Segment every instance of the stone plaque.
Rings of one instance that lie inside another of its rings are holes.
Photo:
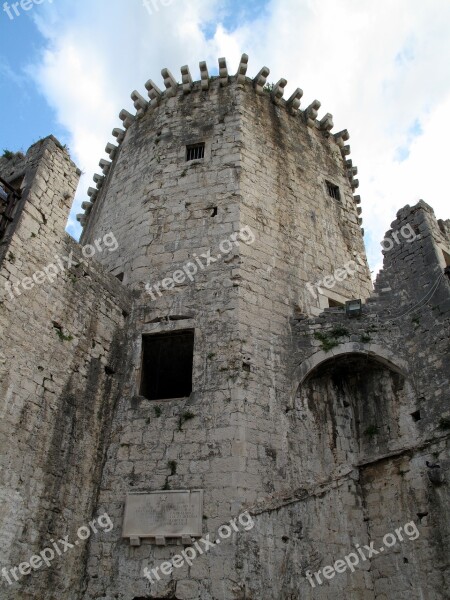
[[[155,543],[161,544],[165,538],[176,538],[201,537],[202,533],[203,498],[203,490],[162,491],[145,493],[128,494],[126,500],[122,537],[129,538],[133,545],[139,545],[141,538],[154,538]]]

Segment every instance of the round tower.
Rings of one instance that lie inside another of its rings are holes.
[[[260,552],[263,572],[283,569],[283,548],[270,547],[275,522],[266,517],[263,536],[267,543],[264,550],[253,547],[250,536],[251,519],[261,498],[300,489],[304,482],[294,465],[299,448],[288,446],[292,402],[291,321],[343,305],[347,299],[368,297],[372,288],[363,243],[355,166],[349,158],[348,131],[332,134],[333,120],[329,113],[319,120],[320,101],[300,109],[303,92],[298,88],[287,100],[283,96],[286,80],[268,84],[269,68],[263,67],[253,79],[246,77],[248,58],[244,53],[236,75],[230,75],[225,58],[219,59],[219,76],[210,76],[206,63],[200,63],[201,80],[194,82],[188,67],[181,67],[182,83],[163,68],[164,91],[150,79],[145,85],[148,98],[135,91],[131,94],[137,114],[122,110],[123,129],[112,130],[117,142],[106,145],[110,160],[101,159],[102,174],[95,175],[84,214],[77,216],[84,227],[81,243],[95,245],[95,241],[112,232],[119,248],[96,257],[135,294],[134,309],[128,317],[127,376],[115,414],[98,503],[116,523],[106,543],[91,543],[86,598],[168,598],[235,599],[287,597],[246,578],[246,559]],[[166,574],[155,569],[206,535],[219,540],[212,549]],[[224,523],[232,532],[223,540],[216,534]],[[301,583],[289,587],[299,593]]]

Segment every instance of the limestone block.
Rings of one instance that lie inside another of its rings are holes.
[[[119,128],[114,128],[112,131],[112,135],[117,138],[118,143],[120,144],[123,140],[125,136],[126,133],[127,132]]]
[[[133,100],[134,106],[137,111],[137,116],[141,116],[145,111],[147,107],[149,104],[137,90],[134,90],[131,94],[131,99]]]
[[[218,59],[219,65],[219,77],[220,85],[223,86],[227,86],[229,81],[228,67],[227,66],[226,59],[223,57]]]
[[[314,127],[318,115],[318,111],[321,106],[321,104],[318,100],[314,100],[305,110],[305,114],[308,127]]]
[[[329,113],[327,113],[320,121],[319,126],[321,130],[328,132],[334,127],[333,118],[333,116]]]
[[[135,119],[135,116],[134,116],[125,109],[122,109],[119,114],[120,121],[121,120],[122,120],[124,128],[127,129],[132,125]]]
[[[191,92],[193,87],[193,81],[188,65],[184,65],[186,66],[181,67],[182,80],[183,88],[183,92],[186,94]]]
[[[284,89],[287,84],[287,80],[285,79],[280,79],[275,85],[271,93],[273,101],[278,104],[281,103],[284,93]]]
[[[88,201],[84,201],[81,206],[86,212],[86,214],[90,214],[89,213],[93,206],[93,203]]]
[[[115,156],[118,149],[118,146],[114,144],[108,142],[105,148],[105,152],[109,155],[111,160],[113,160]]]
[[[166,88],[166,93],[167,97],[172,97],[176,95],[178,87],[178,83],[171,73],[169,69],[165,68],[161,70],[161,74],[164,80],[164,84]]]
[[[237,82],[238,84],[242,84],[245,82],[248,65],[248,62],[249,58],[247,54],[242,54],[237,73]]]
[[[104,159],[101,159],[99,162],[99,166],[102,168],[103,174],[107,174],[111,166],[111,161],[108,161]]]
[[[145,88],[147,89],[150,100],[150,104],[152,108],[156,107],[159,103],[161,99],[163,93],[161,89],[150,79],[145,83]]]
[[[87,193],[93,203],[96,200],[98,192],[98,189],[91,187],[89,187]]]
[[[297,114],[298,111],[301,103],[301,99],[303,96],[303,92],[304,91],[299,88],[297,88],[287,101],[287,105],[288,109],[291,114]]]
[[[264,87],[266,84],[267,78],[270,73],[270,69],[266,67],[263,67],[254,79],[254,86],[256,93],[261,94],[265,93],[264,92]]]
[[[202,60],[199,64],[201,76],[201,89],[204,91],[209,89],[209,74],[206,62]]]

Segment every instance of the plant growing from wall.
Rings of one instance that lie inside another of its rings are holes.
[[[60,341],[63,342],[67,341],[69,342],[73,340],[73,336],[69,335],[64,335],[62,328],[62,326],[56,323],[53,323],[53,325],[55,332],[58,336]]]
[[[315,332],[314,337],[321,342],[321,347],[324,352],[327,352],[339,345],[340,341],[338,340],[342,337],[350,335],[349,334],[348,330],[342,327],[336,327],[328,333],[322,332]]]

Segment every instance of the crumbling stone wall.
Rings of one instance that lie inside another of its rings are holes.
[[[0,479],[2,541],[0,547],[0,564],[8,569],[29,561],[32,555],[52,546],[50,542],[68,536],[73,544],[79,527],[87,524],[97,511],[96,500],[109,424],[119,392],[123,333],[131,301],[129,293],[97,263],[85,259],[78,244],[63,232],[79,174],[66,152],[54,138],[46,138],[31,148],[27,156],[14,164],[1,164],[3,178],[24,175],[22,191],[23,205],[15,220],[0,272],[0,400],[1,404],[0,435],[1,454]],[[42,568],[27,576],[18,573],[19,583],[10,572],[11,586],[2,575],[0,596],[6,600],[80,598],[87,545],[83,543],[55,560],[50,569]],[[56,261],[56,257],[68,257],[79,266],[65,264],[67,268],[51,281],[38,277],[39,284],[33,283],[32,276]],[[25,287],[16,285],[26,276],[30,278]]]
[[[450,284],[442,269],[442,248],[449,248],[449,239],[428,205],[421,201],[417,206],[402,208],[386,236],[387,240],[408,223],[416,232],[417,238],[411,242],[402,239],[385,253],[384,267],[375,284],[376,292],[365,305],[360,318],[348,319],[340,309],[328,309],[316,319],[301,317],[293,320],[292,373],[292,404],[286,408],[290,425],[285,430],[287,446],[290,450],[288,468],[301,483],[297,495],[275,496],[254,508],[257,524],[254,535],[265,529],[268,518],[274,531],[281,531],[287,521],[285,556],[296,552],[304,558],[300,561],[289,560],[292,582],[282,578],[274,578],[280,597],[333,598],[337,593],[350,594],[352,598],[445,598],[448,587],[449,525],[444,513],[449,501],[448,474],[450,463],[448,449]],[[322,577],[323,585],[312,587],[305,579],[306,570],[314,572],[354,551],[356,542],[362,545],[374,540],[376,549],[380,548],[383,536],[413,520],[421,534],[416,540],[399,543],[360,565],[361,569],[353,574],[337,574],[331,582]],[[269,579],[268,567],[259,563],[260,554],[255,554],[247,572],[248,586],[257,575]],[[302,525],[300,535],[289,537],[296,525],[285,505]],[[266,547],[262,534],[258,534],[253,545]],[[311,496],[318,496],[322,504],[311,506]],[[324,511],[329,522],[325,525],[322,520]],[[278,535],[276,543],[283,547]]]

